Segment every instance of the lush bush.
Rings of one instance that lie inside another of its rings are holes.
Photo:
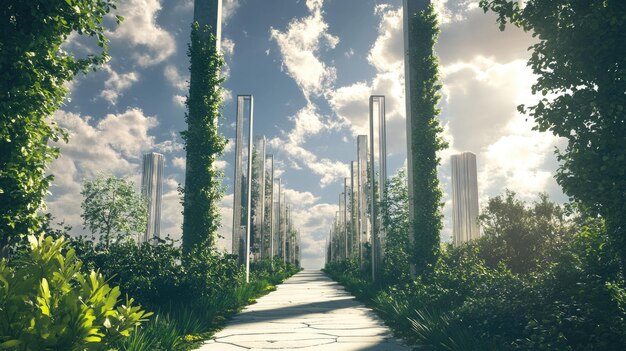
[[[479,240],[477,248],[481,257],[489,267],[494,268],[503,262],[515,273],[527,273],[534,270],[543,269],[554,260],[572,237],[576,227],[571,218],[581,215],[570,206],[567,210],[551,201],[546,194],[539,194],[538,200],[529,205],[518,198],[514,192],[507,190],[504,195],[490,198],[480,217],[480,221],[483,231],[483,235]]]
[[[64,238],[40,237],[29,236],[30,250],[28,254],[9,263],[5,260],[0,261],[0,314],[0,348],[19,350],[108,350],[122,339],[129,336],[151,313],[147,313],[138,306],[133,306],[133,299],[126,298],[125,303],[120,303],[121,292],[118,287],[110,287],[103,275],[92,270],[89,275],[82,273],[82,263],[77,257],[73,249],[62,252],[66,242]]]
[[[251,268],[252,280],[266,280],[271,284],[275,285],[280,283],[300,270],[296,265],[284,262],[282,258],[276,256],[272,258],[266,258],[256,261],[251,262]]]
[[[119,285],[123,291],[129,293],[143,303],[152,306],[159,306],[166,305],[173,301],[197,299],[215,295],[226,289],[233,288],[243,282],[243,273],[233,256],[209,252],[205,250],[195,249],[194,255],[190,255],[182,262],[182,250],[171,242],[164,242],[157,245],[144,244],[138,245],[132,242],[123,242],[111,244],[107,249],[102,243],[97,243],[81,238],[71,239],[71,244],[89,268],[98,269],[107,275],[112,276],[112,282]]]
[[[375,285],[349,262],[334,262],[325,267],[329,275],[343,284],[359,298],[367,300],[394,329],[398,335],[426,350],[626,350],[626,292],[617,254],[608,237],[602,220],[574,212],[567,214],[564,209],[552,203],[544,196],[530,206],[521,202],[510,192],[504,197],[498,197],[484,213],[491,218],[485,229],[486,237],[455,248],[443,246],[437,263],[429,274],[418,276],[415,280]],[[530,245],[535,250],[529,250],[523,245]],[[526,244],[519,238],[527,238]]]
[[[118,287],[115,291],[128,294],[155,313],[155,317],[146,322],[128,337],[120,340],[107,342],[119,350],[130,351],[152,350],[157,351],[186,350],[195,346],[223,324],[227,317],[235,313],[258,297],[274,290],[275,286],[300,270],[295,265],[284,262],[278,258],[263,260],[251,263],[251,283],[245,283],[245,272],[233,255],[200,251],[188,256],[182,256],[182,249],[170,240],[162,241],[155,245],[144,244],[138,245],[131,242],[114,242],[107,247],[103,242],[81,238],[70,237],[64,229],[55,229],[50,225],[52,218],[46,218],[46,236],[65,243],[58,250],[73,259],[81,257],[81,270],[94,270],[109,278],[107,282]],[[26,240],[20,240],[10,250],[12,267],[29,261],[31,254],[30,243]]]
[[[184,256],[181,248],[171,241],[162,241],[156,245],[144,244],[140,245],[130,242],[114,242],[107,248],[105,244],[82,238],[69,238],[70,244],[80,257],[84,258],[86,267],[97,269],[111,277],[111,282],[120,286],[121,290],[132,295],[144,305],[155,311],[156,317],[137,330],[136,334],[119,345],[119,349],[127,351],[156,350],[184,350],[209,336],[211,332],[220,326],[226,318],[251,302],[256,298],[274,289],[274,285],[278,284],[299,270],[293,265],[285,263],[280,259],[258,261],[251,264],[251,283],[245,283],[245,274],[243,267],[239,265],[235,256],[196,248],[188,255]],[[55,235],[64,235],[61,231]]]

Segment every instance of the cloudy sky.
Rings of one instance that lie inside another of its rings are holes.
[[[252,94],[255,99],[255,134],[266,135],[293,210],[294,219],[302,234],[304,267],[317,268],[323,264],[323,248],[349,162],[356,157],[356,135],[367,133],[368,97],[373,94],[386,95],[390,175],[405,163],[406,157],[402,20],[401,0],[224,0],[222,46],[227,61],[226,99],[220,129],[228,139],[234,138],[235,95]],[[180,239],[182,218],[177,187],[184,179],[185,159],[179,134],[184,128],[184,101],[187,90],[188,64],[186,52],[193,9],[193,0],[121,0],[117,11],[126,21],[109,33],[112,60],[100,71],[79,78],[70,85],[71,97],[54,117],[70,134],[70,143],[61,146],[62,155],[50,168],[56,179],[47,203],[50,211],[79,233],[82,229],[80,205],[81,181],[101,172],[130,177],[139,185],[141,154],[150,150],[166,154],[162,233]],[[511,27],[500,33],[493,15],[484,13],[477,6],[478,0],[437,0],[436,5],[441,24],[441,34],[436,50],[440,57],[443,88],[441,120],[451,147],[440,154],[443,161],[439,173],[446,199],[443,240],[450,241],[450,154],[466,150],[477,154],[481,206],[491,196],[500,194],[508,187],[530,201],[543,190],[559,201],[565,200],[553,177],[557,164],[552,150],[563,143],[551,135],[532,131],[533,121],[516,113],[516,104],[534,101],[529,88],[535,78],[526,66],[531,36]],[[222,203],[221,247],[230,247],[233,159],[232,142],[222,161],[226,194]],[[89,45],[72,36],[65,47],[76,52],[89,51]]]

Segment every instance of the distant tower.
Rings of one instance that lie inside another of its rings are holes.
[[[470,240],[479,238],[480,232],[478,220],[479,212],[477,181],[477,174],[476,155],[470,152],[465,152],[451,157],[452,175],[452,196],[453,218],[453,245],[457,246]]]
[[[164,156],[161,154],[152,152],[143,155],[143,169],[141,190],[143,196],[147,199],[148,220],[146,230],[143,237],[139,238],[139,243],[149,242],[155,237],[160,238],[160,225],[161,211]]]

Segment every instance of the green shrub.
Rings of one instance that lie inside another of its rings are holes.
[[[398,279],[396,284],[376,285],[369,280],[369,275],[354,269],[350,262],[330,262],[325,271],[359,298],[369,303],[394,330],[397,335],[424,350],[470,350],[532,351],[563,350],[579,351],[588,350],[626,350],[626,292],[616,248],[609,239],[602,219],[579,213],[562,223],[562,212],[543,197],[531,207],[515,200],[511,193],[497,205],[502,205],[497,212],[492,208],[491,240],[476,240],[456,248],[444,246],[432,271],[406,283]],[[529,251],[521,238],[533,238],[525,244],[537,248],[536,252]],[[514,208],[527,209],[525,213],[515,212]]]
[[[138,245],[131,242],[113,243],[107,248],[101,244],[79,238],[71,240],[71,244],[88,267],[99,270],[108,276],[112,276],[111,281],[119,286],[126,293],[130,294],[143,304],[159,309],[163,306],[167,306],[173,301],[189,301],[218,294],[222,291],[231,289],[244,281],[243,271],[233,256],[208,252],[208,250],[194,249],[194,254],[186,257],[182,263],[182,250],[171,242],[164,242],[157,245],[144,244]]]
[[[284,262],[282,258],[276,256],[272,258],[266,258],[251,262],[250,268],[252,276],[252,280],[267,280],[273,285],[279,284],[289,277],[301,270],[297,265],[290,263]]]
[[[10,264],[5,260],[0,261],[0,341],[0,348],[19,350],[108,350],[122,339],[129,336],[152,313],[147,313],[138,306],[133,306],[133,299],[127,298],[124,304],[119,303],[120,291],[119,287],[110,288],[102,274],[93,271],[88,275],[81,272],[82,262],[77,258],[74,249],[69,249],[65,254],[61,253],[66,243],[63,238],[55,239],[42,236],[38,238],[29,236],[31,249],[29,254]]]

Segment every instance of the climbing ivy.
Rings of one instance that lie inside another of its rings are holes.
[[[431,4],[426,10],[421,11],[415,16],[409,19],[409,24],[412,28],[410,40],[414,43],[410,57],[414,59],[410,64],[415,84],[411,88],[411,108],[410,115],[406,117],[411,119],[412,133],[411,147],[413,151],[412,159],[413,169],[412,176],[409,180],[413,186],[414,210],[412,221],[413,248],[411,262],[418,274],[428,271],[436,261],[439,250],[440,234],[442,227],[442,193],[437,174],[437,168],[441,162],[437,152],[447,147],[447,143],[442,139],[441,134],[443,130],[438,119],[440,110],[437,106],[440,99],[440,91],[438,59],[433,49],[439,34],[438,22],[434,9]]]
[[[221,85],[225,79],[220,76],[220,70],[224,63],[223,58],[216,47],[216,41],[208,26],[201,28],[195,21],[192,25],[191,40],[188,49],[188,55],[190,59],[190,90],[186,103],[188,110],[185,117],[188,127],[181,134],[185,144],[186,156],[186,166],[185,187],[180,189],[183,197],[183,249],[186,254],[198,247],[214,247],[219,221],[219,203],[223,195],[221,184],[222,172],[214,165],[225,149],[226,139],[218,132],[218,122],[221,117],[222,95]]]

